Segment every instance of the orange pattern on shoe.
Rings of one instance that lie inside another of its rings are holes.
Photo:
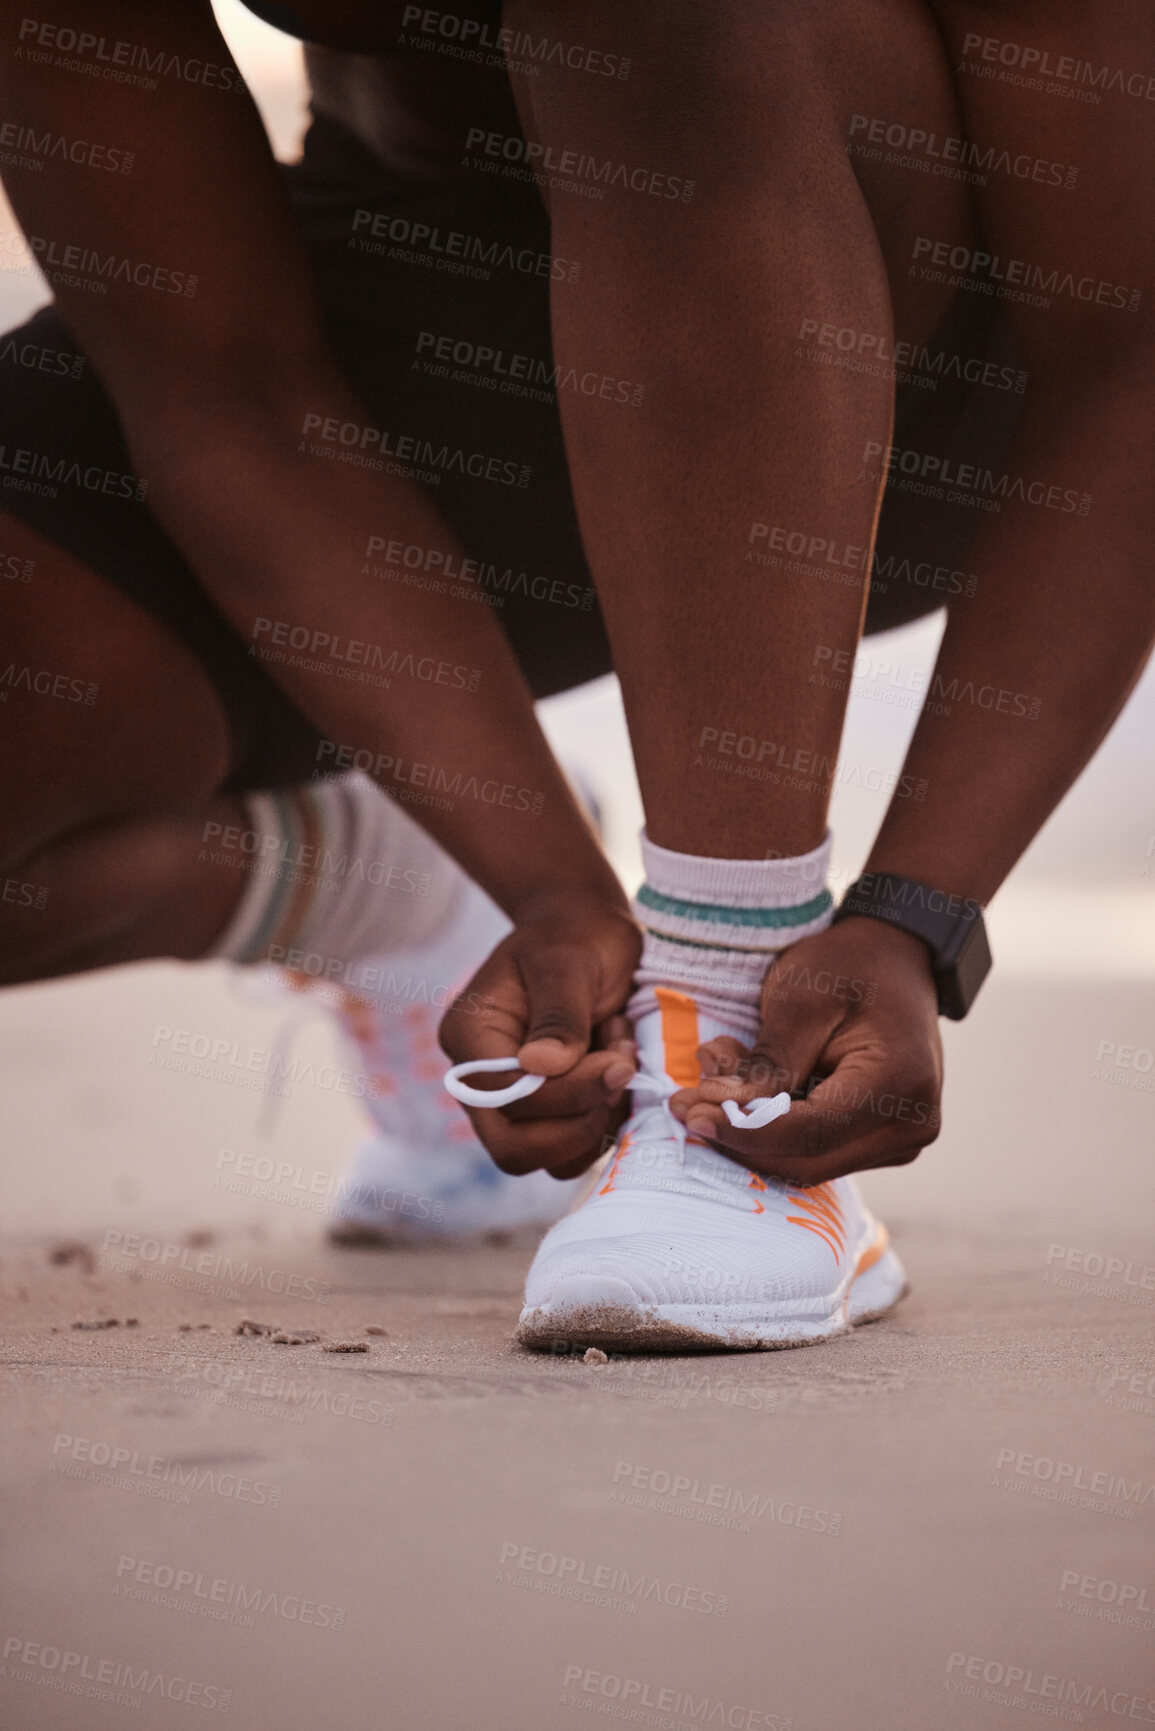
[[[791,1191],[788,1196],[791,1203],[807,1212],[803,1215],[786,1215],[789,1222],[803,1227],[823,1239],[831,1249],[837,1263],[845,1252],[845,1223],[837,1195],[830,1184],[821,1184],[801,1193]]]
[[[616,1151],[604,1185],[598,1191],[598,1195],[606,1195],[614,1190],[616,1177],[622,1161],[627,1153],[631,1144],[631,1138],[628,1133],[622,1139]]]

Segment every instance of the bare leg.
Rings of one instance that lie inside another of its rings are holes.
[[[0,869],[9,888],[0,900],[0,980],[10,983],[158,955],[192,959],[204,953],[228,919],[244,885],[240,873],[207,864],[200,856],[205,821],[237,822],[241,804],[217,792],[228,771],[228,740],[224,717],[213,689],[188,651],[164,628],[100,577],[11,517],[2,517],[0,531],[6,551],[32,563],[32,581],[5,585],[0,673],[13,669],[0,710]]]
[[[894,328],[887,258],[899,259],[925,225],[965,240],[970,222],[966,196],[946,179],[901,186],[846,153],[853,113],[886,114],[890,106],[939,135],[958,129],[940,39],[924,9],[906,1],[809,7],[716,3],[679,11],[644,3],[626,9],[595,0],[580,9],[591,36],[632,58],[626,85],[548,71],[525,86],[522,118],[528,135],[544,144],[695,181],[690,203],[610,186],[603,201],[550,193],[555,250],[583,260],[583,293],[555,300],[556,362],[642,384],[640,410],[564,392],[563,420],[581,528],[615,649],[651,838],[668,848],[732,859],[806,852],[822,841],[847,692],[812,680],[817,648],[852,653],[860,631],[881,484],[863,457],[889,441],[894,388],[887,378],[814,365],[798,340],[807,319],[852,326],[889,344]],[[917,286],[896,270],[892,294],[900,336],[929,335],[953,291]],[[562,13],[550,0],[516,0],[511,21],[538,25]],[[738,739],[758,780],[725,773],[724,751]],[[769,568],[747,556],[789,542]],[[804,570],[788,568],[801,538]]]
[[[1051,65],[1099,72],[1155,63],[1155,22],[1140,0],[1101,0],[1095,7],[1013,0],[996,11],[959,0],[938,0],[969,135],[1024,161],[1072,165],[1078,174],[1072,189],[994,173],[978,197],[986,251],[1036,267],[1039,276],[1022,286],[1051,305],[1013,297],[1008,305],[1030,375],[1023,423],[1006,465],[1007,476],[1033,483],[1029,497],[1012,496],[984,526],[971,554],[979,585],[974,604],[951,614],[937,669],[939,703],[924,711],[907,766],[929,784],[919,815],[892,807],[871,861],[987,901],[1096,747],[1147,657],[1155,632],[1155,598],[1149,572],[1153,517],[1148,455],[1155,439],[1155,229],[1144,193],[1155,171],[1149,105],[1119,86],[1102,88],[1098,104],[1075,101],[1061,92],[1080,88],[1071,76],[1049,93],[991,79],[985,44],[1029,45]],[[1001,702],[951,699],[968,688],[1002,695]]]

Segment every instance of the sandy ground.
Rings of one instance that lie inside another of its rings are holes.
[[[153,968],[21,994],[28,1043],[4,1043],[4,1095],[24,1109],[9,1168],[18,1233],[2,1249],[6,1446],[3,1724],[18,1728],[182,1727],[223,1708],[252,1731],[477,1726],[543,1731],[605,1714],[632,1724],[905,1728],[1011,1726],[1048,1708],[1092,1727],[1151,1718],[1155,1507],[1151,1125],[1152,1076],[1095,1063],[1100,1041],[1151,1026],[1149,986],[991,979],[982,1017],[949,1029],[948,1129],[915,1167],[866,1180],[908,1266],[914,1291],[892,1319],[817,1349],[586,1364],[524,1353],[511,1340],[529,1243],[412,1251],[343,1251],[326,1245],[315,1194],[358,1126],[352,1103],[303,1082],[266,1134],[251,1092],[150,1065],[157,1004],[167,994],[195,1028],[223,997],[218,971]],[[293,1165],[265,1197],[215,1187],[246,1151]],[[79,1031],[62,1070],[46,1061],[42,1013],[68,991]],[[321,1339],[294,1345],[235,1331],[244,1319]],[[242,1010],[241,1039],[267,1040],[273,1012]],[[320,1065],[332,1049],[320,1022],[294,1048]]]

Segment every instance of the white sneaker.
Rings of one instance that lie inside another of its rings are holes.
[[[571,1203],[574,1184],[557,1182],[542,1171],[514,1179],[498,1169],[474,1137],[473,1146],[425,1147],[418,1153],[384,1133],[368,1140],[358,1150],[350,1172],[342,1181],[328,1232],[333,1242],[349,1246],[415,1243],[506,1233],[549,1225]]]
[[[547,1233],[530,1268],[517,1338],[528,1347],[554,1347],[557,1341],[639,1351],[789,1347],[821,1341],[885,1314],[907,1290],[904,1272],[883,1227],[865,1208],[854,1180],[845,1177],[807,1190],[761,1178],[689,1135],[668,1110],[668,1095],[693,1080],[685,1065],[700,1043],[730,1030],[703,1015],[685,994],[659,988],[660,1009],[637,1023],[640,1058],[639,1091],[658,1096],[655,1104],[639,1104],[625,1127],[611,1165],[586,1202]]]
[[[353,1051],[356,1068],[368,1078],[367,1107],[377,1133],[360,1146],[334,1207],[329,1234],[337,1243],[356,1244],[428,1241],[550,1225],[571,1205],[577,1186],[540,1172],[523,1177],[506,1175],[494,1164],[460,1107],[442,1087],[446,1062],[436,1035],[442,1012],[508,930],[510,922],[477,886],[465,879],[453,914],[439,938],[412,949],[365,959],[357,968],[366,989],[339,991],[331,1000],[339,1027]]]
[[[342,1244],[412,1242],[547,1227],[574,1203],[586,1180],[559,1181],[544,1172],[512,1177],[496,1167],[461,1109],[442,1087],[446,1063],[436,1036],[443,1011],[510,928],[510,921],[482,889],[452,866],[460,881],[456,903],[437,937],[405,950],[363,959],[356,968],[360,989],[341,991],[330,1001],[371,1092],[367,1104],[378,1133],[362,1144],[345,1179],[330,1223],[330,1237]],[[581,776],[570,769],[569,777],[594,826],[601,826],[597,797]]]
[[[440,935],[422,944],[348,964],[339,982],[277,966],[237,966],[233,971],[234,987],[246,1002],[268,1006],[297,1001],[307,1020],[314,1006],[331,1013],[366,1089],[364,1103],[375,1132],[359,1146],[350,1170],[338,1181],[329,1231],[335,1243],[354,1245],[425,1242],[550,1225],[572,1204],[581,1181],[558,1182],[544,1172],[514,1178],[496,1167],[462,1111],[442,1086],[446,1063],[436,1037],[442,1012],[509,928],[509,921],[477,886],[463,878],[452,913]],[[283,1025],[278,1044],[286,1049],[298,1022],[291,1015]],[[274,1098],[267,1117],[278,1109]]]
[[[337,1243],[356,1244],[429,1241],[544,1226],[557,1220],[574,1199],[575,1182],[558,1182],[543,1171],[516,1178],[502,1172],[476,1137],[464,1113],[442,1086],[446,1063],[436,1038],[441,1009],[412,1003],[397,1015],[359,1000],[338,1008],[338,1015],[358,1053],[358,1062],[369,1075],[374,1095],[367,1104],[379,1132],[360,1146],[331,1218],[330,1235]]]

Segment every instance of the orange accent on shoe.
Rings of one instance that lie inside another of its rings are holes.
[[[826,1223],[840,1234],[844,1232],[845,1223],[841,1208],[836,1198],[813,1191],[800,1193],[791,1193],[790,1200]]]
[[[889,1234],[885,1225],[880,1223],[876,1238],[870,1246],[860,1254],[852,1278],[852,1282],[878,1262],[886,1251],[889,1244]]]
[[[681,1087],[694,1087],[702,1079],[696,1051],[700,1043],[697,1005],[689,995],[664,987],[657,987],[654,992],[660,1008],[666,1072]]]
[[[621,1141],[608,1171],[605,1184],[598,1190],[597,1195],[606,1195],[615,1189],[615,1178],[621,1162],[628,1150],[630,1138],[627,1134]]]
[[[836,1244],[824,1229],[820,1227],[810,1220],[801,1216],[787,1217],[789,1223],[796,1224],[812,1232],[826,1243],[831,1250],[837,1264],[841,1259],[841,1246]]]
[[[801,1195],[790,1193],[790,1201],[807,1211],[812,1229],[822,1230],[830,1235],[837,1243],[840,1255],[845,1249],[845,1229],[841,1214],[828,1201],[825,1205],[808,1193]],[[787,1217],[798,1222],[795,1217]]]
[[[864,1273],[877,1263],[885,1252],[889,1243],[889,1233],[884,1224],[879,1223],[877,1234],[871,1245],[860,1254],[843,1298],[842,1311],[844,1319],[848,1312],[851,1293],[854,1283],[860,1275]]]

